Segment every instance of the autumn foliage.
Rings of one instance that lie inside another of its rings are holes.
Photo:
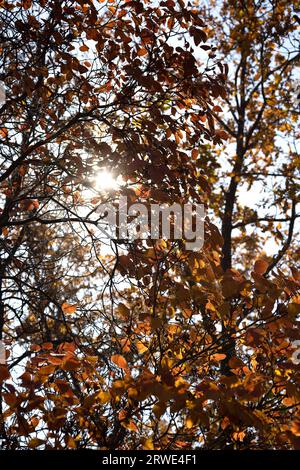
[[[297,347],[300,343],[300,285],[298,231],[299,155],[295,138],[299,137],[299,111],[294,103],[293,84],[299,60],[299,20],[296,1],[213,1],[193,4],[182,0],[97,0],[47,0],[23,1],[1,0],[0,5],[0,78],[6,89],[6,101],[0,104],[0,334],[6,349],[6,363],[0,364],[0,432],[4,449],[242,449],[300,449],[300,392]],[[116,202],[121,194],[131,202],[170,204],[198,203],[206,206],[204,247],[197,252],[185,250],[185,240],[104,240],[98,204]],[[101,191],[94,182],[99,168],[105,168],[122,177],[123,184],[114,190]],[[240,196],[251,189],[249,200],[241,205]],[[253,203],[253,187],[260,196]]]

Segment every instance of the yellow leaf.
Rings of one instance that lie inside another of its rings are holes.
[[[154,450],[154,446],[152,440],[149,438],[145,440],[143,445],[143,449],[148,450]]]
[[[194,425],[194,422],[191,416],[190,416],[188,417],[187,417],[186,421],[186,425],[187,429],[191,429]]]
[[[105,391],[101,391],[97,396],[99,399],[101,403],[101,404],[105,404],[105,403],[109,402],[111,397],[109,392]]]
[[[140,341],[136,341],[136,346],[139,354],[142,354],[148,350],[147,346],[146,346]]]

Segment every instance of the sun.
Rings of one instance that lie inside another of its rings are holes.
[[[113,173],[105,168],[103,168],[96,172],[96,174],[94,180],[94,186],[96,190],[102,191],[117,190],[119,187],[121,183],[120,184],[120,179],[116,177]]]

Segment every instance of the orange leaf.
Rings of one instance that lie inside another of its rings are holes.
[[[64,356],[54,356],[50,355],[48,359],[48,362],[53,365],[60,365],[64,359]]]
[[[5,128],[0,128],[0,137],[5,138],[6,138],[8,134],[8,130]]]
[[[234,432],[232,436],[235,441],[239,441],[242,442],[245,436],[245,432]]]
[[[118,418],[120,422],[125,420],[127,416],[127,414],[126,410],[122,409],[118,414]]]
[[[122,355],[117,354],[112,356],[111,355],[111,360],[119,367],[123,369],[129,368],[126,360]]]
[[[222,421],[221,423],[221,427],[223,431],[224,430],[230,425],[230,421],[228,417],[226,416],[225,416]]]
[[[212,355],[211,358],[216,361],[220,361],[225,359],[226,357],[226,355],[224,354],[220,354],[219,353]]]
[[[128,423],[124,422],[123,421],[122,426],[129,430],[133,432],[138,432],[138,430],[137,426],[133,420],[130,420]]]
[[[41,375],[47,375],[47,376],[52,374],[55,370],[55,366],[53,365],[46,365],[48,366],[44,366],[39,369],[38,374]]]
[[[9,235],[9,229],[6,227],[5,226],[2,230],[2,234],[5,238],[6,237]]]
[[[42,349],[47,350],[52,350],[53,348],[53,343],[51,342],[47,342],[42,344]]]
[[[76,443],[76,442],[72,436],[66,436],[65,441],[67,445],[68,448],[75,449],[77,448]]]
[[[111,397],[110,393],[107,391],[103,391],[99,392],[97,396],[99,399],[101,404],[104,404],[110,401]]]
[[[145,48],[140,48],[137,53],[138,56],[143,56],[147,54],[147,49]]]
[[[24,176],[27,172],[27,167],[23,165],[18,168],[18,173],[22,176]]]
[[[64,342],[59,345],[58,351],[61,352],[65,351],[73,353],[76,349],[76,346],[74,342]]]
[[[223,112],[222,108],[218,105],[216,105],[213,107],[213,111],[216,112]]]
[[[71,305],[66,302],[64,303],[63,303],[61,307],[64,314],[66,315],[70,315],[74,313],[75,313],[76,309],[77,309],[77,305],[75,304]]]
[[[31,200],[23,201],[23,203],[22,205],[24,210],[31,211],[38,209],[39,205],[39,202],[35,199],[33,200]]]

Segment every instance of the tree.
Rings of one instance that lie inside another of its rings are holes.
[[[290,106],[290,79],[298,51],[290,57],[276,57],[272,43],[285,48],[298,23],[289,21],[283,3],[253,3],[253,12],[241,2],[231,2],[229,19],[223,9],[213,18],[217,5],[205,12],[182,1],[60,2],[43,0],[1,3],[1,79],[6,85],[6,101],[1,108],[1,281],[1,332],[8,351],[7,365],[0,366],[1,392],[1,431],[6,449],[31,448],[163,449],[206,448],[264,449],[298,447],[299,376],[292,341],[299,339],[299,274],[293,265],[292,278],[286,271],[296,218],[296,153],[285,151],[286,166],[283,172],[293,204],[287,218],[289,233],[280,252],[273,260],[259,255],[259,230],[252,241],[243,228],[252,222],[258,226],[260,216],[237,205],[239,177],[247,170],[245,181],[251,185],[274,162],[279,151],[274,137],[286,132],[291,137],[293,127],[281,128],[283,118],[291,127],[298,117]],[[132,203],[205,203],[209,215],[205,219],[205,244],[199,252],[185,250],[185,240],[112,240],[110,250],[103,251],[102,220],[98,205],[115,203],[122,193]],[[93,182],[97,169],[105,167],[122,176],[125,183],[115,191],[97,191]],[[223,140],[229,137],[238,147],[237,156],[227,157],[233,166],[230,183],[219,167],[225,153]],[[270,112],[271,98],[285,102],[274,122]],[[279,207],[287,206],[282,188],[278,186],[275,199]],[[281,79],[271,83],[269,72],[280,65]],[[228,63],[233,64],[241,78],[234,83],[231,70],[227,81]],[[232,237],[233,227],[242,229],[240,240]],[[251,98],[246,110],[244,94],[246,86]],[[234,114],[243,122],[236,132]],[[261,60],[255,63],[255,51],[261,51]],[[253,79],[253,66],[261,73]],[[273,270],[280,261],[283,265],[278,272]],[[229,31],[231,42],[222,38]],[[225,188],[225,206],[220,189]],[[276,233],[268,219],[272,237]],[[257,20],[259,10],[265,22]],[[218,24],[222,14],[224,29]],[[251,49],[246,45],[251,34]]]
[[[7,100],[1,107],[1,180],[2,187],[1,238],[1,333],[11,353],[7,368],[1,367],[2,391],[2,436],[8,448],[45,446],[66,447],[106,446],[110,448],[125,445],[124,440],[135,429],[134,420],[120,417],[121,405],[111,391],[113,375],[122,372],[127,363],[118,353],[125,347],[124,332],[130,329],[122,326],[114,311],[123,311],[115,272],[126,255],[102,256],[99,225],[102,219],[97,210],[99,203],[112,200],[116,195],[99,195],[92,185],[97,167],[113,167],[128,183],[123,191],[132,198],[137,196],[130,186],[142,182],[145,189],[150,188],[154,199],[159,200],[172,191],[176,198],[197,198],[193,188],[197,180],[194,162],[187,157],[202,138],[221,140],[197,118],[208,102],[222,93],[225,75],[213,71],[213,65],[199,67],[187,38],[192,38],[197,45],[206,39],[202,21],[196,11],[171,1],[157,5],[150,2],[110,2],[95,6],[93,2],[75,2],[35,1],[18,3],[1,2],[1,80],[5,83]],[[155,262],[146,260],[146,269],[150,272]],[[68,413],[68,406],[74,407],[73,419]],[[182,197],[181,184],[186,190]],[[20,366],[25,370],[19,377]]]
[[[299,150],[297,144],[299,133],[299,112],[297,108],[295,87],[300,55],[299,30],[299,18],[297,14],[297,2],[249,1],[213,2],[199,9],[210,25],[219,45],[219,51],[230,66],[229,78],[226,84],[227,95],[223,109],[219,106],[212,110],[214,117],[228,135],[228,143],[208,155],[213,192],[209,197],[214,216],[219,219],[223,240],[221,265],[225,272],[223,293],[229,300],[229,316],[235,315],[237,300],[244,286],[234,286],[242,274],[248,277],[251,271],[255,289],[251,305],[242,306],[238,321],[222,323],[222,330],[228,333],[228,342],[222,351],[227,355],[222,364],[222,370],[225,375],[230,375],[230,359],[236,355],[238,346],[236,339],[241,321],[251,318],[257,320],[262,315],[270,315],[268,328],[263,322],[264,335],[269,335],[269,341],[275,331],[276,342],[280,342],[277,329],[287,328],[287,334],[282,334],[282,340],[292,339],[298,327],[297,316],[299,299],[298,290],[299,275],[296,267],[299,262],[299,249],[297,242],[299,231],[297,204],[299,189]],[[282,401],[272,387],[273,380],[268,373],[271,395],[261,396],[259,403],[276,403],[271,409],[276,414],[278,410],[284,416],[285,404],[289,404],[288,415],[293,412],[297,415],[298,404],[296,388],[299,379],[297,375],[293,376],[286,390],[287,399],[282,395]],[[280,297],[283,302],[292,299],[297,303],[290,305],[289,314],[283,303],[279,302]],[[274,363],[267,364],[273,368],[279,362],[275,354]],[[224,437],[223,432],[216,439],[217,446]],[[244,194],[249,194],[243,205],[240,201]],[[280,379],[285,375],[276,369]],[[276,276],[269,279],[271,272]],[[288,315],[289,319],[279,319]]]

